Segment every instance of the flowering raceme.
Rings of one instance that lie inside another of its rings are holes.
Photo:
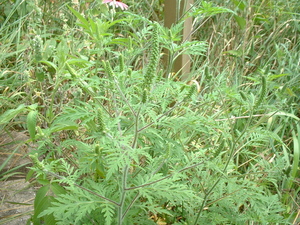
[[[117,8],[119,7],[123,10],[127,10],[128,7],[129,6],[124,3],[120,1],[122,0],[103,0],[103,3],[108,4],[111,6],[113,6]]]

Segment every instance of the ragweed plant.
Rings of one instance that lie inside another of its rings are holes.
[[[62,184],[67,193],[57,195],[49,207],[39,214],[40,219],[46,216],[53,216],[58,224],[72,223],[77,224],[87,223],[116,224],[153,224],[157,221],[163,219],[168,223],[179,223],[198,224],[200,220],[209,223],[244,223],[248,221],[271,222],[284,220],[278,213],[284,211],[277,194],[270,194],[261,199],[265,186],[261,185],[257,188],[248,188],[265,181],[263,177],[255,178],[251,177],[252,170],[246,170],[239,164],[247,160],[251,153],[251,148],[256,148],[274,136],[270,133],[261,136],[259,124],[250,116],[243,128],[227,117],[236,104],[243,104],[237,91],[235,98],[229,93],[224,95],[217,90],[202,92],[198,81],[193,81],[191,86],[173,79],[156,76],[160,53],[160,45],[171,46],[165,39],[158,39],[159,33],[165,30],[158,24],[149,22],[153,27],[149,60],[145,63],[145,69],[135,69],[128,75],[127,68],[131,59],[126,59],[118,52],[114,52],[114,46],[106,46],[107,54],[115,60],[107,60],[103,55],[102,66],[94,76],[86,71],[95,69],[91,66],[89,70],[76,63],[72,63],[78,70],[71,68],[67,59],[65,73],[69,73],[72,78],[78,81],[82,92],[90,97],[87,102],[74,100],[57,116],[52,125],[43,131],[51,139],[55,132],[67,131],[68,138],[60,141],[59,146],[52,148],[52,154],[47,154],[42,144],[39,151],[47,155],[42,168],[39,161],[35,170],[40,176],[51,177],[52,182]],[[205,44],[194,42],[181,44],[175,54],[186,52],[198,47],[203,49]],[[253,171],[265,160],[253,158],[249,163],[254,166]],[[215,111],[212,104],[223,109],[224,113]],[[273,202],[268,210],[262,210],[271,200]],[[238,213],[244,215],[237,219],[230,216]],[[247,197],[246,192],[256,197],[252,199]],[[220,217],[211,217],[222,210]],[[274,167],[269,167],[268,173],[273,173]],[[221,96],[224,101],[217,101]],[[125,47],[122,54],[126,54]],[[240,195],[246,197],[241,200]]]

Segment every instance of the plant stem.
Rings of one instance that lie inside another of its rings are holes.
[[[123,219],[124,219],[123,214],[123,209],[126,196],[126,192],[127,176],[129,168],[129,167],[130,166],[126,165],[123,170],[123,175],[122,182],[121,193],[120,204],[118,210],[118,225],[122,225]]]
[[[239,140],[244,134],[248,128],[251,122],[253,117],[251,116],[249,120],[244,129],[238,137],[234,140],[234,138],[233,133],[232,136],[233,143],[230,152],[230,154],[226,163],[223,169],[222,174],[225,174],[226,171],[233,156],[235,151],[236,145]],[[220,181],[221,179],[221,175],[216,181],[211,188],[205,195],[201,205],[200,210],[197,215],[194,225],[197,225],[197,223],[200,217],[205,205],[207,201],[207,199],[210,194],[214,189]],[[230,129],[233,130],[233,127]]]

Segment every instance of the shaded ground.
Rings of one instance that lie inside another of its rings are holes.
[[[28,138],[26,134],[20,132],[2,133],[0,135],[0,208],[0,224],[13,225],[21,225],[26,224],[26,221],[30,218],[33,208],[33,203],[35,195],[35,191],[33,187],[31,187],[29,183],[24,180],[28,169],[26,167],[30,166],[30,160],[25,156],[28,152],[28,147],[24,143]]]
[[[20,179],[18,180],[0,181],[0,197],[1,201],[0,208],[0,224],[13,225],[21,225],[26,224],[26,222],[30,217],[32,213],[33,209],[33,203],[35,196],[35,192],[33,188],[29,186],[29,183],[25,182],[25,179]]]

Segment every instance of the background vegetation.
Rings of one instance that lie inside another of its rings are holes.
[[[163,27],[163,1],[150,1],[123,0],[129,7],[128,11],[110,8],[98,1],[88,0],[82,1],[2,0],[0,4],[0,73],[1,109],[0,120],[1,132],[24,131],[29,132],[26,144],[35,146],[26,157],[30,156],[34,163],[27,177],[38,189],[30,222],[37,224],[293,224],[299,223],[299,214],[300,96],[300,69],[299,21],[300,3],[296,1],[253,0],[249,1],[196,1],[188,15],[194,17],[194,28],[191,42],[180,42],[181,21],[169,29]],[[188,80],[181,81],[180,76],[170,70],[176,56],[184,53],[190,54],[192,62],[192,69]],[[167,69],[162,62],[162,48],[169,49],[172,57]],[[1,172],[1,180],[5,180],[14,174],[13,170]],[[8,157],[1,169],[10,161]]]

